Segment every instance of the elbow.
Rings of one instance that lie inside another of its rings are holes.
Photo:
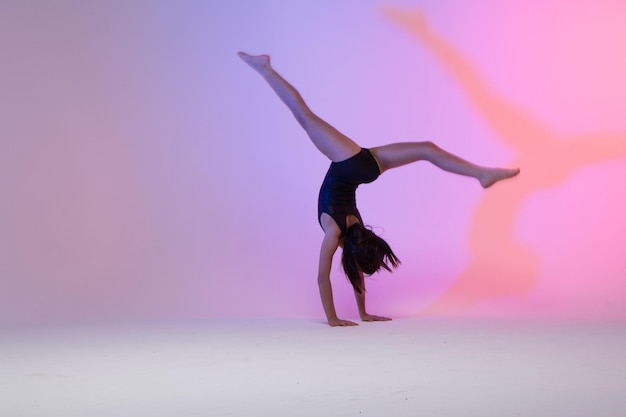
[[[318,285],[320,288],[324,288],[330,286],[330,278],[328,275],[322,274],[318,274],[318,278],[317,279]]]

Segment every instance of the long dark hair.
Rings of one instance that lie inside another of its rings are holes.
[[[393,252],[387,242],[378,236],[368,227],[363,226],[361,223],[355,223],[346,230],[342,258],[343,269],[356,292],[360,294],[364,292],[364,284],[361,279],[360,272],[371,276],[381,268],[391,272],[390,264],[395,269],[400,263],[400,261]]]

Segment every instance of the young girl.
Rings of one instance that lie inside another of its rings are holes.
[[[389,270],[398,266],[400,262],[386,242],[365,226],[356,205],[355,193],[358,185],[371,182],[387,170],[425,159],[446,171],[476,178],[485,189],[501,180],[513,177],[519,173],[519,169],[489,168],[475,165],[443,150],[431,142],[415,142],[397,143],[366,149],[362,148],[352,140],[318,117],[309,109],[297,90],[284,79],[271,67],[269,55],[252,56],[239,51],[239,56],[263,77],[278,96],[287,106],[318,149],[332,161],[321,188],[318,203],[318,219],[325,234],[321,246],[318,273],[318,285],[325,315],[330,326],[356,326],[354,322],[338,318],[334,306],[330,276],[332,258],[338,247],[342,247],[342,262],[344,270],[353,287],[360,317],[364,321],[387,321],[392,319],[367,313],[365,303],[364,274],[370,275],[382,268]]]

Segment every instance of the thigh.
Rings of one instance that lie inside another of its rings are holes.
[[[349,158],[360,152],[361,147],[351,139],[317,116],[311,113],[303,125],[309,137],[317,148],[333,162],[339,162]]]
[[[425,160],[429,158],[433,146],[432,142],[405,142],[401,143],[394,143],[369,149],[378,161],[381,168],[381,172],[390,169],[398,167],[421,160]]]

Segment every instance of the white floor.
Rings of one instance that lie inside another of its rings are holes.
[[[477,416],[626,417],[626,323],[596,323],[574,322],[552,323],[492,322],[471,320],[399,319],[386,323],[366,323],[354,328],[331,328],[311,320],[219,320],[190,324],[115,326],[4,330],[0,339],[0,417],[189,416]]]

